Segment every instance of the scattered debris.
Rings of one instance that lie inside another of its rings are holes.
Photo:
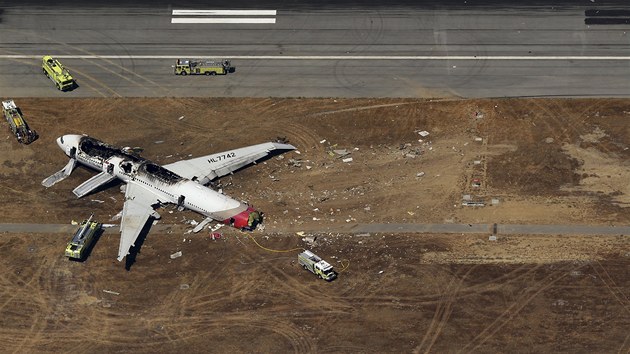
[[[464,206],[482,207],[486,204],[482,201],[466,201],[461,204]]]
[[[302,241],[306,242],[308,245],[312,247],[317,245],[316,240],[317,240],[317,236],[313,236],[309,235],[302,238]]]
[[[332,151],[334,152],[334,153],[342,157],[350,154],[350,152],[345,149],[337,149]]]
[[[288,161],[287,165],[289,166],[296,167],[301,167],[301,160],[295,160],[297,159],[290,158]]]
[[[177,251],[179,252],[176,252],[170,255],[171,260],[172,259],[175,259],[180,257],[182,256],[182,252],[181,251]]]

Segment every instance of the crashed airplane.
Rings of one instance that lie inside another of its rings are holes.
[[[119,261],[129,254],[129,250],[135,243],[142,229],[150,217],[159,218],[156,208],[163,204],[175,204],[180,210],[184,208],[192,210],[206,217],[196,228],[200,229],[213,220],[225,223],[239,229],[252,230],[263,221],[261,214],[249,205],[233,199],[205,186],[212,180],[231,173],[270,154],[274,150],[281,152],[296,149],[292,145],[272,142],[264,143],[168,164],[161,166],[143,158],[129,148],[119,148],[84,135],[65,135],[57,138],[57,143],[70,159],[67,165],[61,170],[42,181],[42,186],[49,187],[69,176],[78,162],[100,172],[74,189],[73,193],[79,198],[118,178],[126,184],[125,199],[120,227],[121,235],[118,254]]]

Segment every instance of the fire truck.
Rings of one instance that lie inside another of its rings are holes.
[[[320,278],[330,282],[337,277],[337,273],[329,263],[323,260],[312,252],[308,250],[305,250],[298,255],[298,263],[305,269],[315,274]]]
[[[70,242],[69,242],[65,251],[65,255],[71,259],[80,260],[84,260],[95,239],[97,234],[101,229],[102,224],[92,220],[93,216],[92,214],[88,219],[83,221]]]
[[[235,70],[233,66],[232,68],[230,61],[226,60],[222,60],[184,59],[178,59],[174,68],[174,73],[177,75],[215,75],[219,74],[224,75]]]
[[[44,56],[42,60],[42,66],[43,72],[55,85],[59,90],[64,91],[74,88],[76,84],[75,81],[68,70],[56,59],[55,59],[50,56]]]
[[[9,127],[20,143],[26,144],[30,144],[38,138],[38,134],[33,130],[30,129],[28,125],[24,119],[21,111],[16,105],[13,100],[8,100],[6,101],[2,101],[2,107],[3,113],[6,119],[9,124]]]

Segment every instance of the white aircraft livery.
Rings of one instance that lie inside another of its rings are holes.
[[[240,229],[252,230],[262,222],[262,214],[247,204],[233,199],[206,186],[213,179],[229,174],[266,156],[273,150],[292,150],[296,148],[292,145],[273,142],[264,143],[168,164],[161,166],[141,157],[134,151],[128,148],[119,148],[84,135],[65,135],[57,138],[57,143],[70,159],[67,165],[61,170],[42,181],[42,186],[49,187],[69,176],[77,162],[101,172],[86,181],[74,189],[73,193],[79,198],[112,181],[117,178],[126,183],[125,198],[120,226],[121,236],[117,260],[121,261],[129,252],[149,218],[160,218],[155,209],[162,204],[176,204],[180,210],[184,208],[192,210],[206,217],[195,229],[199,230],[213,220],[221,222]]]

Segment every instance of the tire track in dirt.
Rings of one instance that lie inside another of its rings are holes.
[[[419,354],[422,350],[425,353],[429,353],[448,321],[452,312],[453,304],[455,301],[455,296],[464,285],[464,283],[467,277],[478,265],[474,265],[466,271],[461,278],[452,278],[443,293],[442,297],[438,303],[432,320],[420,344],[412,351]],[[427,342],[427,347],[423,349],[425,342]],[[451,291],[451,286],[454,289]]]
[[[537,282],[532,286],[530,286],[517,297],[514,302],[489,325],[481,331],[457,353],[474,352],[504,326],[510,322],[516,315],[535,298],[541,293],[565,277],[570,274],[570,269],[577,270],[585,266],[583,265],[576,268],[571,263],[554,272],[547,276],[542,280]]]
[[[619,288],[614,281],[608,272],[603,266],[599,260],[594,261],[601,270],[601,274],[594,265],[592,268],[613,296],[618,303],[623,307],[626,312],[630,315],[630,301],[623,291],[619,290],[619,294],[614,290]]]
[[[28,299],[28,303],[23,303],[21,306],[15,307],[20,309],[20,317],[24,320],[23,316],[30,317],[31,322],[26,333],[20,331],[19,340],[13,350],[16,352],[29,351],[36,347],[42,339],[46,337],[45,332],[47,325],[46,317],[50,310],[50,298],[53,293],[52,288],[52,273],[58,263],[54,259],[50,265],[48,259],[44,259],[34,271],[29,275],[29,279],[25,284],[21,292],[17,292],[11,299],[12,302],[16,296],[21,300]],[[28,307],[32,308],[31,313],[27,312]],[[15,337],[9,342],[15,342]],[[5,303],[0,309],[0,310],[8,303]]]

